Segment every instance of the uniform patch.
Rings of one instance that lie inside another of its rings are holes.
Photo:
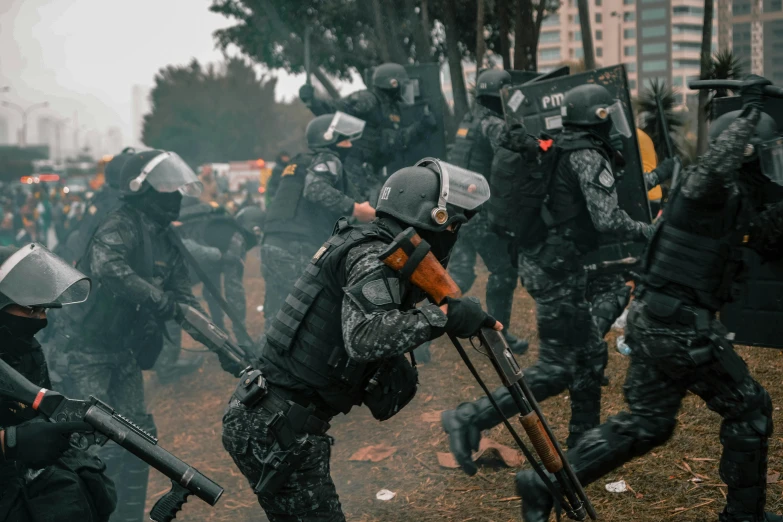
[[[315,254],[313,257],[313,261],[318,261],[322,256],[328,249],[328,245],[324,245],[319,248],[319,249]]]
[[[390,114],[389,117],[390,121],[394,122],[395,123],[400,123],[401,119],[399,115],[397,114]]]
[[[122,245],[124,242],[122,237],[119,232],[114,231],[106,234],[101,238],[101,241],[106,244],[112,246]]]
[[[283,176],[287,176],[292,175],[295,173],[297,165],[295,164],[289,164],[284,170],[281,175],[281,177]]]
[[[377,306],[381,306],[393,303],[393,299],[383,279],[379,279],[366,283],[362,288],[362,295],[371,303]]]
[[[604,169],[598,176],[598,180],[601,185],[607,188],[611,188],[614,185],[615,179],[614,177],[608,169]]]
[[[465,138],[468,135],[469,129],[465,127],[460,127],[462,128],[459,128],[456,134],[459,137]]]

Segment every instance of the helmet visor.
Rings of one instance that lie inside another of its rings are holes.
[[[783,186],[783,138],[777,138],[763,143],[759,145],[759,156],[762,173],[773,182],[779,185]]]
[[[166,152],[155,157],[143,168],[142,175],[146,172],[146,179],[157,192],[167,193],[180,191],[183,195],[197,197],[201,194],[203,186],[194,172],[176,153]]]
[[[333,140],[336,133],[351,141],[355,141],[361,137],[366,123],[365,121],[345,113],[338,111],[334,115],[329,127],[323,137],[328,141]]]
[[[399,96],[402,103],[406,105],[413,105],[415,102],[416,96],[419,95],[419,83],[417,79],[404,80],[400,85],[400,92]]]
[[[426,158],[419,161],[415,166],[424,166],[437,171],[440,176],[440,184],[439,207],[444,208],[449,204],[467,211],[474,210],[488,200],[490,196],[490,189],[486,178],[480,174],[434,158]]]
[[[617,132],[625,138],[630,138],[632,135],[632,129],[630,123],[626,117],[626,113],[620,100],[616,100],[612,105],[607,108],[608,113],[612,120],[613,125]]]
[[[21,248],[9,257],[0,267],[0,301],[3,307],[11,302],[24,306],[46,306],[50,307],[84,302],[89,296],[91,285],[89,278],[43,246],[36,243],[32,243]]]

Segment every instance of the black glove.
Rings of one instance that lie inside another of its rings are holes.
[[[457,337],[466,338],[473,336],[479,331],[481,327],[494,327],[496,320],[485,312],[481,306],[480,299],[473,297],[468,297],[459,299],[447,298],[446,303],[448,304],[447,317],[447,322],[444,329]]]
[[[315,93],[314,89],[312,85],[304,84],[299,90],[299,97],[301,101],[308,105],[312,102],[315,97]]]
[[[238,363],[231,359],[221,353],[218,353],[218,358],[222,369],[227,372],[236,377],[238,377],[245,368],[242,364]]]
[[[5,460],[12,460],[21,462],[34,469],[40,469],[52,464],[59,459],[70,446],[69,441],[71,434],[75,432],[93,432],[92,426],[82,421],[57,423],[35,421],[22,424],[15,427],[6,429],[5,436]],[[15,434],[8,432],[15,430]]]
[[[158,303],[158,306],[156,312],[156,317],[163,321],[166,321],[174,319],[178,310],[176,299],[173,292],[168,291],[163,293]]]
[[[666,158],[652,171],[656,174],[659,183],[662,183],[672,178],[675,162],[673,158]]]
[[[743,105],[747,107],[763,110],[764,86],[772,84],[770,80],[760,76],[751,74],[746,77],[743,81],[743,85],[740,89],[740,94],[742,98]]]
[[[520,153],[524,153],[531,149],[531,147],[535,150],[538,145],[538,141],[531,137],[524,126],[515,123],[511,128],[505,130],[501,138],[501,142],[502,146],[512,151]]]

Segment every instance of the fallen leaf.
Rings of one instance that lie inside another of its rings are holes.
[[[378,462],[392,456],[397,450],[397,448],[383,444],[366,446],[353,453],[349,459],[351,461],[361,461]]]
[[[432,394],[428,394],[424,399],[424,403],[427,403],[431,401],[434,397],[434,395]]]
[[[441,418],[441,413],[445,410],[439,410],[435,411],[427,412],[421,414],[421,421],[428,423],[435,423],[440,422]]]
[[[437,452],[437,458],[439,465],[445,468],[452,469],[456,469],[460,467],[456,460],[452,454],[447,452]]]
[[[778,472],[772,472],[767,475],[767,484],[773,484],[777,483],[780,477],[780,473]]]
[[[502,461],[507,467],[514,468],[520,467],[524,462],[524,458],[519,452],[512,448],[485,437],[481,439],[479,450],[473,454],[472,458],[475,462],[483,457],[487,458],[494,456]],[[452,469],[459,468],[459,464],[451,453],[437,452],[437,458],[439,465],[445,468]]]

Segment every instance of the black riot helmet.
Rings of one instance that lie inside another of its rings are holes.
[[[613,126],[625,138],[632,136],[631,125],[627,119],[621,101],[615,98],[611,94],[605,87],[595,84],[585,84],[571,89],[566,94],[561,109],[562,122],[564,127],[575,127],[594,132],[607,138]]]
[[[119,176],[119,189],[125,196],[134,196],[143,194],[151,190],[161,193],[169,193],[178,192],[187,196],[198,196],[201,192],[203,186],[194,172],[176,153],[160,150],[147,150],[133,153],[121,166]]]
[[[120,189],[120,177],[123,167],[128,160],[133,157],[136,153],[135,149],[131,147],[126,147],[121,153],[114,156],[106,166],[104,174],[105,181],[108,186],[114,189]]]
[[[433,158],[424,158],[411,167],[402,168],[391,175],[382,187],[376,210],[378,216],[389,216],[404,225],[414,227],[424,240],[430,244],[435,255],[445,265],[458,235],[448,230],[451,225],[457,227],[470,219],[478,207],[489,199],[489,185],[482,175]]]
[[[397,98],[408,104],[412,104],[415,96],[415,87],[414,83],[410,81],[407,71],[402,65],[395,63],[385,63],[376,67],[373,72],[372,79],[372,86],[383,91],[393,98]]]
[[[33,308],[59,308],[65,305],[84,302],[89,296],[91,285],[89,278],[84,274],[40,244],[32,243],[19,248],[11,247],[0,247],[0,309],[12,304]]]
[[[365,125],[365,121],[345,113],[339,111],[333,114],[327,114],[318,116],[309,122],[306,129],[306,137],[309,148],[313,150],[320,148],[334,148],[339,144],[347,140],[351,142],[358,140],[362,135]]]
[[[265,213],[258,206],[248,206],[239,211],[235,217],[236,221],[242,229],[244,236],[249,248],[253,247],[259,243],[263,230],[265,219]]]
[[[778,130],[776,122],[769,114],[762,112],[760,118],[748,143],[745,148],[742,167],[743,177],[750,176],[744,181],[771,182],[783,186],[783,139]],[[710,129],[710,139],[715,140],[742,114],[741,109],[724,114],[712,122]]]
[[[511,84],[512,80],[511,76],[507,71],[500,69],[490,69],[482,72],[478,77],[476,88],[476,101],[481,105],[489,109],[498,114],[502,114],[503,111],[500,98],[500,92],[503,87]]]

